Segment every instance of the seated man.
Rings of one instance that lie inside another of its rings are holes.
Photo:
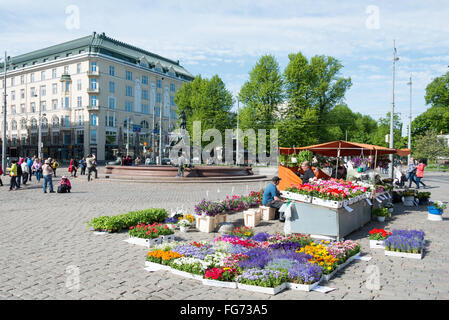
[[[304,174],[297,174],[301,179],[303,183],[304,184],[308,183],[310,179],[311,179],[315,178],[315,174],[313,170],[312,170],[309,162],[308,161],[304,161],[301,165],[301,168],[304,172]]]
[[[276,208],[276,212],[275,219],[278,215],[279,209],[280,209],[284,202],[280,197],[280,193],[277,187],[278,184],[281,179],[276,176],[272,178],[272,183],[271,183],[266,187],[263,195],[262,204],[267,207]],[[283,222],[285,221],[284,214],[282,213],[279,217],[279,221]]]

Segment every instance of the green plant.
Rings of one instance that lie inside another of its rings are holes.
[[[135,237],[145,239],[153,239],[163,235],[169,235],[174,234],[174,230],[170,228],[165,224],[161,224],[155,223],[146,225],[142,223],[134,227],[130,227],[130,229],[128,233],[131,237]]]
[[[130,227],[135,226],[142,223],[148,224],[156,222],[163,222],[168,216],[167,211],[164,209],[150,208],[152,209],[148,209],[130,212],[124,214],[113,216],[103,216],[94,218],[86,223],[90,226],[96,230],[111,232],[117,232]]]
[[[300,152],[297,157],[298,164],[301,165],[304,161],[308,161],[311,165],[313,157],[313,153],[307,150]]]
[[[178,226],[183,227],[190,227],[192,224],[189,220],[185,219],[183,219],[178,222]]]
[[[390,212],[389,212],[388,208],[375,208],[372,213],[374,216],[385,217],[387,217],[386,218],[391,216]]]

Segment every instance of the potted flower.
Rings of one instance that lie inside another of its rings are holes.
[[[430,198],[431,194],[430,192],[419,192],[417,195],[419,202],[420,205],[424,205],[428,203]]]
[[[186,233],[192,224],[189,220],[185,219],[181,219],[178,223],[179,228],[180,226],[180,231],[185,233],[185,231]]]
[[[433,205],[428,207],[428,220],[435,221],[442,221],[442,214],[444,210],[447,206],[446,203],[445,203],[441,201],[436,201],[438,202],[434,202]]]
[[[242,227],[234,228],[230,233],[230,235],[236,236],[242,238],[250,238],[254,235],[254,231],[252,228],[243,226]]]
[[[384,229],[373,229],[368,233],[370,234],[369,238],[370,242],[370,248],[375,249],[383,249],[385,248],[384,244],[386,239],[390,234],[391,236],[391,232],[387,233]]]
[[[385,218],[387,218],[391,216],[391,214],[388,209],[389,208],[377,208],[373,210],[373,215],[377,217],[377,221],[382,222],[386,221],[385,220]]]
[[[404,191],[402,195],[403,196],[402,201],[403,199],[404,206],[413,206],[416,204],[414,203],[415,197],[415,191],[411,190],[406,190],[408,191]]]
[[[228,267],[215,267],[205,271],[205,279],[203,279],[203,284],[206,285],[223,287],[232,288],[237,288],[237,283],[234,281],[238,273],[237,269]]]
[[[269,294],[276,294],[284,290],[286,286],[287,275],[281,271],[266,269],[254,268],[250,268],[244,270],[241,275],[237,276],[236,280],[238,284],[238,288],[245,290],[252,291]]]
[[[393,213],[394,211],[394,205],[390,202],[388,202],[384,207],[388,209],[390,213]]]
[[[422,259],[423,252],[425,247],[424,232],[417,230],[392,230],[392,234],[385,240],[385,255],[417,259]]]

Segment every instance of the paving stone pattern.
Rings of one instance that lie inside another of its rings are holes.
[[[439,222],[428,221],[426,207],[408,208],[397,204],[393,218],[385,223],[373,222],[346,238],[361,241],[363,252],[373,257],[370,262],[354,261],[326,285],[337,289],[330,293],[286,291],[274,296],[240,290],[203,286],[200,282],[173,275],[167,271],[148,272],[144,270],[146,248],[125,243],[126,232],[96,236],[86,225],[86,221],[96,216],[121,214],[133,210],[155,207],[160,207],[172,210],[183,207],[192,211],[194,204],[207,197],[212,200],[222,199],[231,194],[245,194],[264,187],[265,183],[260,182],[234,185],[230,184],[158,184],[111,182],[99,179],[88,183],[85,176],[72,180],[73,190],[72,194],[44,194],[40,185],[34,180],[22,190],[9,192],[7,186],[0,187],[0,299],[183,299],[192,300],[215,299],[370,299],[449,299],[449,256],[448,235],[449,219]],[[370,250],[367,234],[370,229],[385,226],[389,228],[421,228],[427,233],[428,247],[423,261],[385,256],[382,250]],[[431,191],[434,199],[448,200],[449,174],[428,173],[424,181],[432,186]],[[210,240],[219,234],[207,234],[192,230],[187,233],[176,232],[177,240]],[[277,221],[264,222],[256,228],[256,232],[264,231],[272,233],[283,230],[283,224]],[[230,216],[228,220],[238,225],[243,223],[243,213],[238,213]],[[377,272],[380,286],[376,289],[375,282]],[[75,282],[78,274],[79,283]]]

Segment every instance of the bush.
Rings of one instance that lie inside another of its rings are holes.
[[[156,222],[163,222],[168,216],[167,211],[163,209],[152,208],[138,211],[128,212],[129,213],[113,216],[103,216],[95,218],[86,223],[96,230],[111,232],[117,232],[130,227],[135,226],[141,223],[149,224]]]

